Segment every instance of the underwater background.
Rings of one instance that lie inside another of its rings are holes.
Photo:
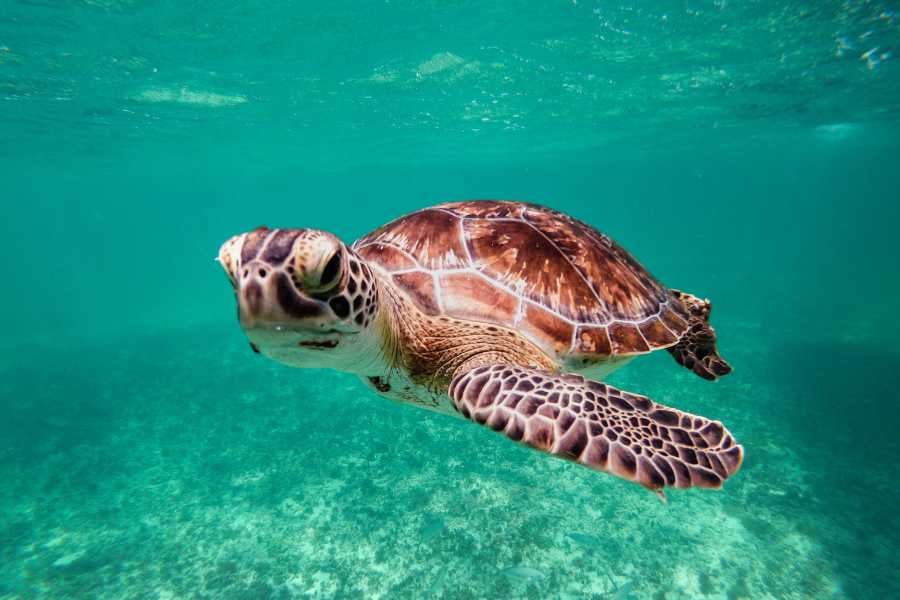
[[[0,346],[0,598],[844,598],[900,597],[899,461],[900,141],[900,4],[886,1],[431,1],[281,2],[93,0],[3,0],[0,4],[0,219],[3,334]],[[236,321],[232,291],[214,256],[225,238],[257,226],[328,228],[348,242],[403,213],[444,200],[503,197],[536,202],[570,213],[614,237],[665,284],[711,299],[720,350],[736,372],[712,385],[660,353],[641,358],[609,378],[615,385],[724,422],[746,449],[744,467],[721,491],[670,491],[668,505],[636,485],[528,450],[473,424],[384,401],[350,375],[287,368],[253,354]]]

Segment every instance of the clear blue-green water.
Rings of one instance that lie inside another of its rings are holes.
[[[898,460],[900,144],[900,4],[882,1],[426,2],[245,3],[118,0],[5,1],[0,3],[0,221],[3,334],[0,349],[0,598],[890,598],[900,596]],[[328,228],[348,242],[402,213],[441,201],[476,197],[521,199],[546,204],[585,220],[618,240],[666,284],[711,298],[721,351],[736,371],[716,384],[701,381],[661,352],[641,359],[611,376],[613,384],[725,422],[746,449],[744,468],[719,491],[671,492],[666,506],[639,486],[540,455],[466,422],[385,402],[347,374],[289,369],[252,354],[236,322],[233,295],[213,256],[226,237],[259,225]]]

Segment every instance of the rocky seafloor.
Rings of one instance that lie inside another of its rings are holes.
[[[530,451],[474,424],[381,400],[351,376],[325,371],[296,371],[254,356],[238,334],[201,330],[69,346],[23,346],[4,355],[0,378],[0,598],[602,598],[715,599],[896,597],[896,464],[883,461],[896,446],[892,417],[872,419],[891,382],[864,377],[865,370],[897,367],[890,357],[874,355],[839,373],[835,365],[853,346],[823,352],[824,343],[776,347],[762,341],[759,328],[746,323],[730,330],[743,340],[722,351],[737,368],[732,376],[716,384],[704,383],[661,352],[633,363],[610,379],[616,385],[725,422],[747,451],[743,470],[720,491],[671,491],[666,505],[641,487]]]

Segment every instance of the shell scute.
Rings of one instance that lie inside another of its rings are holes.
[[[677,303],[671,302],[662,307],[659,317],[662,323],[670,330],[674,333],[681,333],[687,330],[688,318],[685,312],[676,310]]]
[[[657,317],[653,317],[643,322],[638,324],[638,326],[643,337],[652,348],[666,347],[677,342],[678,338]]]
[[[531,302],[525,302],[522,316],[517,326],[524,334],[532,339],[549,339],[554,352],[557,356],[563,356],[570,350],[571,342],[575,329],[575,325],[560,318],[545,308]]]
[[[393,245],[382,243],[372,244],[357,249],[357,253],[366,260],[373,261],[380,265],[386,270],[390,272],[408,270],[417,268],[417,264],[411,256]]]
[[[630,352],[646,352],[650,350],[649,346],[644,339],[636,325],[628,323],[615,322],[609,325],[608,330],[614,354],[622,354]]]
[[[558,248],[530,224],[519,220],[498,220],[478,219],[464,221],[464,228],[471,256],[475,267],[508,288],[519,290],[528,299],[543,305],[573,321],[581,321],[594,318],[598,303],[592,291],[575,268],[563,259]]]
[[[612,354],[612,347],[608,332],[606,327],[600,327],[580,326],[576,335],[575,346],[572,350],[578,354],[607,356]]]
[[[462,318],[488,322],[512,323],[518,306],[517,298],[478,276],[467,273],[449,273],[439,275],[442,302],[446,313]]]
[[[417,305],[421,307],[426,314],[433,315],[437,315],[441,313],[440,307],[435,289],[435,281],[433,275],[429,272],[418,270],[393,274],[392,279],[397,286],[405,290],[412,298]]]
[[[582,275],[586,283],[596,294],[605,306],[604,314],[598,312],[594,320],[606,321],[611,317],[617,319],[632,319],[657,313],[659,302],[666,298],[666,292],[634,258],[609,238],[591,227],[564,214],[544,209],[530,208],[525,211],[525,220],[541,231]]]
[[[431,270],[454,268],[465,268],[469,264],[463,240],[460,234],[458,218],[447,212],[434,209],[426,209],[398,219],[362,239],[371,239],[376,244],[381,244],[402,250],[406,255],[413,258],[421,267]]]

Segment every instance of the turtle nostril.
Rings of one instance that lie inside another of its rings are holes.
[[[259,272],[259,276],[263,278],[266,277],[267,273],[268,272],[264,269],[259,269],[258,274]]]
[[[249,272],[246,268],[243,272],[243,277],[246,278],[248,277],[249,273]]]

